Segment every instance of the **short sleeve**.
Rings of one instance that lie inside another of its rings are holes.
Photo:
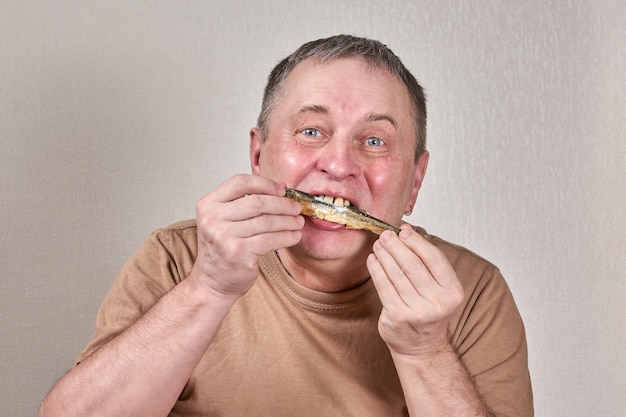
[[[497,267],[487,266],[477,280],[465,280],[466,303],[460,314],[456,327],[451,329],[453,346],[470,373],[479,392],[492,412],[499,417],[530,417],[534,416],[532,391],[528,365],[527,345],[524,326],[510,290]]]
[[[76,360],[76,365],[91,355],[137,321],[162,297],[190,273],[197,251],[195,223],[186,222],[155,231],[124,265],[102,303],[97,314],[95,334]]]

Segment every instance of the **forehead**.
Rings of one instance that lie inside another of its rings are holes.
[[[400,79],[385,68],[366,62],[363,58],[355,57],[333,59],[323,62],[313,59],[308,59],[296,65],[286,78],[281,93],[281,104],[287,107],[302,105],[321,105],[328,106],[332,109],[345,110],[365,111],[371,113],[393,113],[395,117],[410,120],[413,113],[408,89]]]

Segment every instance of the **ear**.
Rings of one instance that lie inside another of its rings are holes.
[[[406,208],[405,213],[411,213],[416,202],[417,197],[427,170],[428,163],[429,159],[429,155],[428,151],[424,151],[420,156],[415,166],[413,181],[413,185],[411,190],[410,199],[408,203]]]
[[[263,142],[263,137],[261,131],[256,127],[250,130],[250,156],[251,170],[254,175],[260,175],[260,161],[261,153]]]

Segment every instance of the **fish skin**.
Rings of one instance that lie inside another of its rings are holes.
[[[289,188],[286,188],[286,197],[298,202],[302,206],[301,214],[321,219],[327,221],[344,225],[348,229],[367,230],[379,235],[387,229],[399,234],[400,229],[385,222],[371,216],[366,212],[354,206],[341,207],[318,200],[312,195],[305,192]]]

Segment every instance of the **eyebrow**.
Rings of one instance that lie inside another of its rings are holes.
[[[386,121],[390,123],[393,127],[397,129],[397,123],[393,117],[387,114],[373,113],[368,113],[363,117],[363,121],[369,122],[382,121]],[[298,110],[297,114],[301,114],[309,112],[325,115],[331,113],[328,107],[320,105],[304,105]]]
[[[390,123],[393,127],[397,129],[398,127],[397,123],[393,117],[387,114],[372,113],[368,113],[363,119],[363,120],[368,122],[381,121],[386,121]]]
[[[329,109],[325,106],[319,105],[304,105],[298,110],[297,114],[301,114],[305,113],[310,112],[321,114],[328,114],[330,113]]]

